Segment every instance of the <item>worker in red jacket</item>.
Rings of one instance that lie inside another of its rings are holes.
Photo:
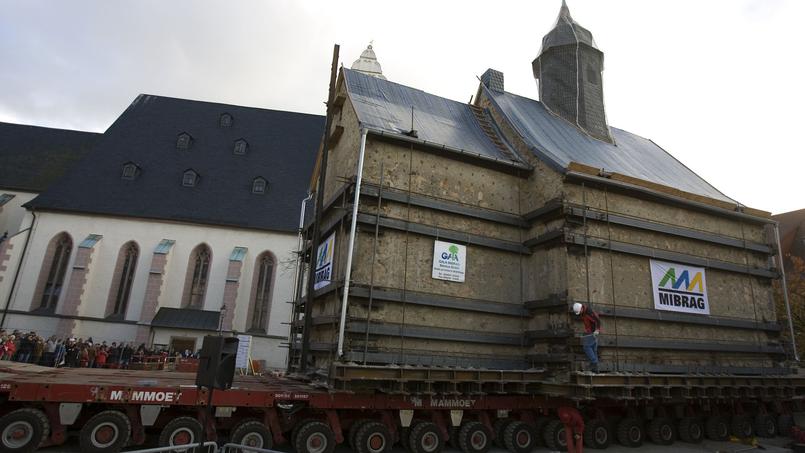
[[[595,373],[599,372],[598,365],[599,363],[597,349],[598,351],[598,336],[600,332],[601,322],[597,313],[591,308],[580,303],[576,302],[573,306],[573,311],[575,315],[580,317],[584,324],[585,334],[582,338],[583,342],[583,349],[589,360],[591,365],[590,370]]]

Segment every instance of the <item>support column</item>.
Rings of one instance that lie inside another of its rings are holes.
[[[79,244],[69,280],[66,285],[66,289],[64,293],[64,298],[61,302],[61,308],[60,313],[67,316],[74,317],[78,316],[80,307],[88,278],[91,263],[96,244],[102,239],[102,235],[91,234]],[[57,336],[65,337],[72,336],[75,328],[76,322],[74,318],[60,318],[56,330]]]
[[[150,324],[154,317],[157,311],[164,281],[164,275],[168,260],[168,255],[175,242],[175,240],[163,239],[156,248],[153,254],[149,271],[146,287],[136,338],[136,345],[149,342],[150,330]]]
[[[235,247],[231,253],[229,263],[224,290],[222,305],[226,306],[226,310],[222,324],[222,330],[231,332],[233,323],[239,286],[243,262],[248,249],[244,247]]]

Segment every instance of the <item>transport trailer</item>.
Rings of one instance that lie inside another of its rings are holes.
[[[91,369],[55,369],[4,361],[0,366],[0,452],[28,452],[64,442],[69,432],[78,434],[82,452],[116,452],[127,446],[143,445],[148,439],[165,447],[226,438],[231,442],[264,448],[287,443],[298,453],[331,453],[336,445],[346,441],[355,453],[387,453],[397,441],[411,453],[439,453],[447,443],[465,453],[485,453],[493,443],[514,453],[527,453],[537,446],[579,452],[582,446],[604,449],[615,439],[626,446],[640,446],[646,438],[664,445],[675,441],[698,442],[704,438],[725,439],[731,434],[771,436],[789,431],[805,390],[805,379],[798,377],[678,376],[576,373],[572,381],[556,384],[539,380],[542,371],[518,372],[460,369],[431,369],[376,367],[370,379],[398,383],[397,390],[366,392],[330,389],[289,378],[269,376],[238,376],[230,390],[215,390],[212,396],[196,387],[192,373]],[[348,367],[338,373],[341,381],[366,381],[366,370],[358,377],[350,376]],[[207,417],[209,400],[213,417]]]
[[[348,442],[354,451],[362,453],[386,453],[398,441],[413,453],[438,453],[447,441],[466,452],[485,452],[493,441],[515,453],[529,452],[538,442],[536,426],[540,417],[556,416],[559,412],[576,413],[573,400],[525,393],[493,394],[455,392],[451,394],[362,393],[326,390],[309,383],[273,376],[238,376],[231,390],[215,390],[211,399],[213,418],[207,417],[209,394],[194,385],[195,375],[190,373],[93,369],[57,369],[4,361],[0,366],[0,452],[32,452],[39,448],[64,443],[69,432],[77,432],[82,452],[117,452],[126,446],[143,445],[150,436],[163,446],[182,445],[225,436],[232,442],[263,448],[290,442],[293,449],[301,453],[331,453],[337,444]],[[449,377],[459,386],[474,381],[479,371],[453,370]],[[566,441],[562,423],[556,418],[553,422],[556,437]],[[501,389],[511,384],[501,379],[499,383]]]

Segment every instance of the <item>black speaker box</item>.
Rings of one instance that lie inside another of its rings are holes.
[[[222,389],[230,389],[233,383],[236,361],[239,340],[237,338],[216,336],[205,336],[203,342],[199,359],[199,365],[196,377],[196,385],[209,388]]]

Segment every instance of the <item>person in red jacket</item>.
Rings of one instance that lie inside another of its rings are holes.
[[[95,361],[95,366],[98,368],[104,368],[107,361],[108,353],[105,346],[101,346],[99,350],[97,351]]]
[[[599,370],[599,363],[597,350],[598,348],[598,336],[600,332],[601,322],[597,313],[591,308],[578,302],[573,304],[573,311],[575,315],[580,317],[584,324],[585,334],[582,338],[584,351],[591,364],[590,370],[596,374]]]

